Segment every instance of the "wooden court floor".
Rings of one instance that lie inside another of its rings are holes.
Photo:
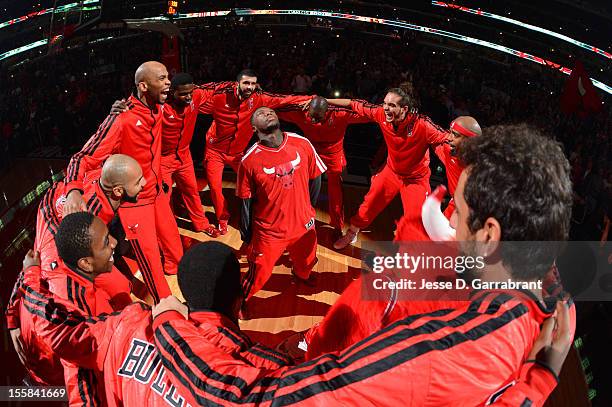
[[[335,236],[328,222],[326,187],[324,183],[319,200],[316,217],[316,223],[318,242],[317,252],[318,262],[314,269],[317,274],[317,287],[311,287],[292,283],[289,257],[284,255],[278,262],[268,283],[249,301],[249,313],[252,318],[240,323],[242,329],[254,340],[273,346],[289,335],[306,330],[322,319],[330,306],[349,283],[359,275],[361,266],[361,240],[393,240],[394,219],[401,217],[401,205],[399,198],[390,205],[373,224],[371,228],[360,233],[358,245],[339,252],[332,248]],[[238,200],[234,197],[235,185],[234,181],[224,181],[224,194],[228,201],[231,215],[229,233],[216,239],[229,245],[238,252],[243,273],[248,268],[244,249],[237,226],[238,216]],[[191,223],[185,213],[175,205],[180,232],[185,248],[198,241],[214,240],[203,233],[196,233],[191,230]],[[345,213],[350,214],[356,210],[367,190],[363,187],[347,186],[345,190]],[[208,190],[201,193],[204,208],[211,222],[216,222]],[[180,291],[175,276],[167,276],[171,288],[176,295],[180,297]]]

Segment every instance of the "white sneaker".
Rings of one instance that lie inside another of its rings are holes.
[[[357,240],[358,231],[354,231],[353,229],[349,228],[346,233],[345,235],[344,235],[333,244],[334,249],[339,250],[343,249],[350,245],[354,244]]]

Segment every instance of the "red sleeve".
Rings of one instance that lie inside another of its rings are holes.
[[[291,362],[290,358],[286,355],[258,343],[247,348],[246,350],[242,352],[242,356],[251,364],[256,367],[273,370],[280,368],[284,366],[289,366]]]
[[[306,138],[305,140],[306,144],[307,144],[305,148],[308,154],[309,162],[308,161],[309,171],[309,179],[315,179],[321,175],[328,169],[322,160],[318,155],[313,146]]]
[[[22,295],[21,289],[23,284],[24,275],[24,271],[22,269],[18,275],[17,279],[10,296],[8,303],[6,307],[5,314],[8,329],[13,329],[20,328],[20,321],[19,317],[20,307],[20,302]]]
[[[213,96],[219,84],[215,82],[210,82],[198,86],[193,93],[193,98],[195,102],[197,98],[196,107],[201,114],[212,114],[212,110],[213,106],[212,101]]]
[[[41,339],[61,358],[85,368],[102,370],[106,353],[121,316],[119,312],[108,315],[103,314],[98,317],[92,318],[84,317],[81,312],[74,308],[71,302],[63,300],[52,294],[42,286],[30,285],[25,281],[24,286],[24,307],[31,315],[36,331]],[[140,307],[140,304],[133,304]]]
[[[299,104],[310,100],[313,96],[297,95],[284,95],[268,93],[263,91],[257,94],[260,99],[260,103],[259,106],[265,106],[274,109],[285,106]]]
[[[447,157],[448,155],[446,150],[451,148],[450,147],[449,145],[445,143],[440,143],[442,144],[439,144],[434,147],[434,151],[437,156],[440,160],[446,167],[447,164]]]
[[[293,123],[297,123],[302,120],[303,120],[305,115],[303,111],[299,110],[297,106],[292,106],[289,108],[285,108],[288,110],[280,109],[276,110],[277,116],[278,114],[279,119],[289,122]]]
[[[360,117],[367,118],[369,121],[378,122],[383,111],[383,107],[380,105],[372,104],[366,101],[358,100],[352,100],[350,107],[356,115]]]
[[[155,343],[169,379],[190,405],[232,405],[237,404],[256,405],[263,393],[269,392],[274,393],[276,386],[274,381],[276,376],[286,369],[271,370],[251,365],[240,353],[228,353],[202,337],[202,332],[191,322],[168,311],[165,320],[158,324],[155,319]],[[217,335],[224,335],[220,331]]]
[[[251,182],[252,182],[249,170],[243,163],[241,163],[238,170],[237,186],[236,191],[236,196],[242,199],[247,199],[252,198],[254,191],[251,187]]]
[[[443,143],[447,140],[449,133],[448,131],[443,129],[439,126],[432,122],[430,118],[425,116],[421,116],[421,124],[425,126],[425,131],[426,137],[428,144],[433,145],[438,145]]]
[[[359,115],[354,112],[347,112],[343,111],[342,114],[345,118],[346,122],[349,124],[356,124],[369,123],[373,121],[368,117]]]
[[[72,157],[67,169],[67,175],[64,181],[67,186],[66,192],[76,189],[83,191],[83,180],[87,172],[102,167],[103,161],[116,151],[121,140],[122,130],[120,115],[109,115],[100,126],[94,135],[88,141],[82,149]]]
[[[501,407],[504,406],[512,407],[521,406],[530,406],[537,407],[543,405],[558,383],[558,378],[551,370],[536,363],[531,362],[523,364],[518,382],[506,390],[492,405]]]

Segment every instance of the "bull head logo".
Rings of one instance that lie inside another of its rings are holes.
[[[263,167],[264,173],[268,175],[274,175],[279,178],[284,188],[288,189],[293,187],[293,176],[296,169],[300,162],[300,155],[296,151],[296,159],[289,161],[291,162],[281,164],[274,167],[270,168]]]

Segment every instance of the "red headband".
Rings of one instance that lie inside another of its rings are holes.
[[[462,126],[455,120],[456,121],[451,122],[450,129],[455,131],[464,136],[469,137],[474,137],[478,135],[478,134],[472,131],[467,129]]]

